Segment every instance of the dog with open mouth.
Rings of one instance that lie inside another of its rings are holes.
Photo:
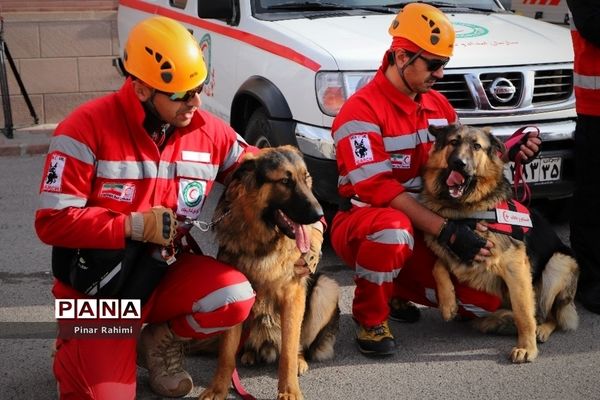
[[[211,382],[199,399],[226,399],[229,391],[230,382],[243,329],[249,334],[243,345],[241,360],[243,364],[272,363],[279,357],[278,386],[278,399],[302,400],[298,377],[308,369],[307,360],[323,360],[333,357],[335,340],[339,327],[339,306],[340,288],[334,280],[313,271],[309,276],[297,275],[294,263],[304,254],[308,254],[311,246],[311,225],[322,218],[324,212],[311,190],[311,179],[301,154],[292,145],[263,149],[256,156],[248,156],[233,174],[215,210],[218,221],[214,226],[219,247],[217,258],[237,268],[244,273],[256,292],[256,299],[250,316],[243,326],[239,325],[222,334],[218,350],[218,368]],[[207,349],[201,342],[191,345],[196,350]]]
[[[458,309],[452,281],[453,277],[473,288],[497,295],[502,301],[502,307],[490,315],[475,319],[474,324],[480,331],[492,333],[517,333],[517,344],[509,355],[514,363],[533,361],[538,355],[537,341],[545,342],[556,329],[575,330],[579,322],[574,300],[579,270],[570,250],[557,236],[549,222],[533,209],[529,210],[514,201],[510,185],[504,176],[504,162],[499,158],[505,146],[491,133],[491,129],[466,126],[429,127],[436,140],[423,173],[424,185],[422,200],[425,206],[448,220],[459,220],[472,226],[479,222],[485,222],[489,229],[485,232],[476,231],[484,242],[489,239],[494,245],[489,256],[483,261],[464,262],[431,235],[424,238],[438,259],[432,271],[436,282],[439,308],[445,320],[454,319]]]

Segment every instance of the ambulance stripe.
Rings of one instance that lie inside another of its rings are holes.
[[[90,165],[94,165],[95,161],[95,156],[91,149],[83,143],[65,135],[59,135],[57,136],[53,136],[50,141],[48,153],[59,152],[79,160]]]
[[[120,0],[119,5],[128,7],[152,14],[162,15],[203,29],[235,39],[294,62],[315,72],[322,68],[319,63],[305,56],[290,48],[251,33],[221,25],[205,20],[187,15],[181,12],[163,7],[140,0]]]

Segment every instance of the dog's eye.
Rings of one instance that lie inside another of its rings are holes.
[[[478,143],[474,143],[473,146],[473,147],[475,150],[479,150],[483,147]]]
[[[453,146],[457,146],[459,143],[460,142],[456,139],[453,139],[449,141],[449,144]]]
[[[278,181],[278,182],[288,187],[294,187],[295,184],[293,180],[289,178],[283,178]]]

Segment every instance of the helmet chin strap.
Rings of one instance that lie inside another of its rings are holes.
[[[143,125],[146,131],[151,135],[152,135],[159,131],[168,129],[169,124],[163,121],[154,104],[153,101],[155,95],[155,91],[153,90],[151,95],[146,101],[142,102],[143,107],[145,111],[145,117]]]
[[[405,85],[412,93],[416,93],[415,91],[410,85],[407,81],[404,75],[404,73],[405,69],[415,61],[423,51],[424,50],[420,50],[412,56],[400,69],[395,61],[395,64],[400,77]]]

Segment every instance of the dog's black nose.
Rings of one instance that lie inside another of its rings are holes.
[[[461,170],[466,166],[466,162],[460,158],[458,157],[453,157],[450,161],[450,167],[457,170]]]

